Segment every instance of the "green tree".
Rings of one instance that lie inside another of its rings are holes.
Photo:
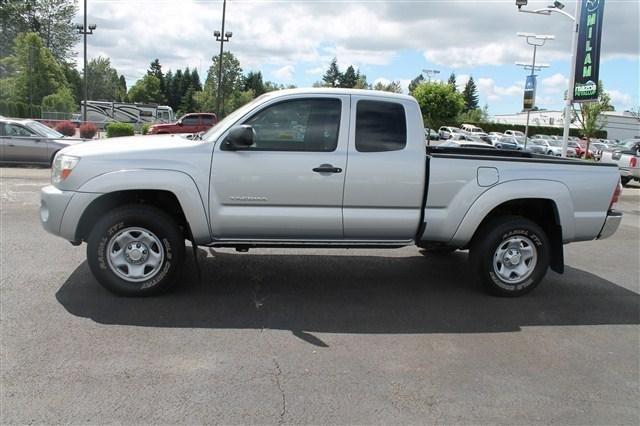
[[[197,105],[196,101],[194,97],[195,93],[195,90],[191,84],[183,96],[181,100],[179,108],[180,114],[183,114],[197,111]]]
[[[339,83],[339,87],[346,88],[354,88],[358,82],[358,76],[353,66],[351,64],[341,76],[340,74]]]
[[[373,86],[373,90],[390,92],[395,93],[402,93],[402,88],[399,81],[393,81],[387,84],[384,83],[380,81]]]
[[[75,67],[67,63],[62,63],[62,69],[66,80],[73,96],[78,104],[83,98],[83,90],[82,79],[81,75]]]
[[[49,50],[45,48],[39,35],[35,33],[23,33],[16,37],[13,55],[3,60],[8,71],[2,84],[3,96],[15,101],[23,102],[27,101],[34,105],[40,105],[44,97],[54,93],[67,84],[63,70]]]
[[[48,49],[56,60],[60,62],[66,62],[72,60],[74,56],[73,48],[79,37],[74,28],[73,20],[77,11],[77,0],[1,0],[0,5],[0,23],[2,27],[0,34],[0,58],[9,55],[8,48],[19,33],[33,32],[38,34],[43,41],[44,47]]]
[[[417,77],[412,80],[411,81],[408,87],[409,93],[411,94],[419,85],[425,81],[424,75],[420,74]]]
[[[168,105],[172,107],[175,111],[179,109],[180,102],[186,91],[186,88],[183,87],[183,71],[180,69],[178,69],[173,76],[171,82],[171,86],[170,90],[171,94],[171,98],[167,99]]]
[[[467,82],[463,91],[462,94],[465,103],[464,108],[464,113],[478,108],[478,104],[479,98],[476,86],[472,76],[471,76]]]
[[[452,72],[449,77],[448,80],[448,84],[455,90],[453,91],[457,91],[456,73]]]
[[[196,91],[200,91],[202,90],[202,86],[199,75],[197,69],[194,68],[191,74],[191,85],[194,89]]]
[[[128,99],[132,102],[161,104],[165,102],[164,95],[160,88],[160,80],[155,76],[147,74],[141,79],[136,82],[130,89],[128,95]]]
[[[64,86],[61,86],[56,93],[44,97],[42,101],[42,111],[51,112],[59,112],[70,113],[77,110],[76,102],[70,89]]]
[[[366,75],[362,74],[358,71],[356,75],[357,78],[354,87],[356,89],[360,89],[371,90],[371,85],[367,82],[367,78]]]
[[[120,83],[118,74],[116,69],[111,66],[110,58],[100,56],[90,60],[87,65],[88,97],[89,100],[98,100],[113,101],[117,100],[118,94],[118,88]]]
[[[461,94],[453,90],[451,86],[447,84],[442,84],[435,82],[426,82],[421,84],[414,90],[413,94],[421,108],[424,120],[430,129],[437,129],[444,125],[454,123],[457,117],[464,108],[464,99]]]
[[[162,66],[160,63],[158,58],[154,59],[150,64],[150,66],[147,72],[148,75],[152,75],[159,79],[161,89],[164,93],[165,89],[165,82],[164,75],[162,70]]]
[[[117,101],[124,102],[127,100],[127,84],[124,75],[120,75],[119,79],[118,80],[116,99]]]
[[[337,58],[333,58],[327,70],[322,78],[325,87],[339,87],[340,81],[342,77],[342,73],[339,70],[337,63]]]
[[[244,91],[252,90],[255,96],[259,96],[266,92],[265,84],[264,84],[262,75],[260,71],[257,72],[251,71],[244,77],[243,86]]]
[[[587,138],[587,142],[585,154],[589,151],[589,147],[591,138],[595,137],[597,133],[605,127],[606,121],[603,117],[602,113],[615,110],[611,104],[610,95],[604,91],[602,81],[599,81],[597,88],[597,100],[592,102],[584,103],[579,103],[577,110],[575,104],[573,106],[574,110],[574,114],[581,128],[583,136]]]
[[[241,92],[243,82],[242,69],[238,60],[231,52],[223,52],[222,65],[221,104],[221,111],[214,111],[218,94],[218,78],[220,58],[218,55],[214,57],[205,82],[203,90],[205,93],[205,104],[206,110],[213,111],[220,117],[224,117],[226,109],[224,103],[230,100],[235,92]]]

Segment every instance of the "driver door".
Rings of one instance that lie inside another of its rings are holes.
[[[350,99],[348,95],[306,95],[274,100],[237,123],[251,125],[255,133],[253,145],[243,150],[226,150],[221,143],[224,136],[216,143],[213,154],[210,190],[210,212],[214,237],[219,240],[284,241],[307,241],[338,240],[343,238],[342,205],[346,163],[349,122],[348,112]]]

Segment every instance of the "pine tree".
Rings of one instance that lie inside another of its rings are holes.
[[[191,74],[191,85],[194,89],[196,91],[201,91],[202,89],[202,85],[197,69],[194,68],[194,69]]]
[[[339,70],[337,63],[337,58],[333,58],[328,69],[325,73],[322,79],[326,87],[338,87],[342,76],[341,72]]]
[[[170,69],[164,77],[165,84],[165,88],[164,93],[167,100],[169,106],[171,106],[171,100],[174,99],[173,86],[173,73]]]
[[[160,86],[163,93],[165,92],[165,81],[164,76],[162,70],[162,66],[160,63],[158,58],[155,59],[155,60],[150,63],[150,67],[148,71],[147,70],[147,75],[152,75],[156,77],[160,82]]]
[[[456,80],[456,76],[454,72],[452,72],[449,77],[448,82],[448,84],[455,90],[453,91],[457,91],[457,89],[456,84],[457,86]]]
[[[419,74],[418,76],[411,81],[408,87],[409,93],[413,93],[416,88],[422,83],[423,83],[425,79],[423,75]]]
[[[468,111],[477,109],[478,107],[479,96],[478,95],[477,88],[473,79],[473,77],[470,77],[462,93],[465,103],[464,112],[468,112]]]
[[[352,88],[356,86],[358,79],[358,77],[353,66],[351,64],[339,78],[339,87],[346,88]]]
[[[243,91],[253,90],[255,96],[259,96],[266,92],[265,84],[263,83],[263,79],[262,75],[260,71],[256,72],[250,71],[244,78],[243,87]]]

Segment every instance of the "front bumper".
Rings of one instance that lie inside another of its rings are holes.
[[[48,232],[60,236],[60,229],[64,214],[65,211],[75,193],[71,191],[63,191],[52,185],[50,185],[41,189],[40,219],[43,227]]]
[[[609,211],[605,220],[605,222],[597,238],[598,239],[604,239],[609,237],[613,235],[617,230],[622,220],[622,216],[623,216],[621,212],[613,211]]]

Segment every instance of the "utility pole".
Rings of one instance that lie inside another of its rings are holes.
[[[440,70],[432,69],[424,69],[423,68],[422,73],[427,75],[428,81],[429,82],[431,82],[431,77],[432,75],[436,75],[440,73]]]
[[[78,33],[83,35],[84,41],[84,105],[82,109],[83,115],[83,122],[87,122],[87,111],[88,89],[87,61],[87,35],[91,35],[97,27],[95,24],[87,25],[87,0],[84,0],[84,24],[76,24],[76,29]]]
[[[216,113],[219,119],[222,115],[222,81],[223,75],[222,71],[223,65],[223,57],[224,43],[229,41],[233,34],[232,32],[225,32],[226,1],[227,0],[223,0],[223,5],[222,20],[221,31],[214,31],[214,36],[216,37],[216,41],[220,41],[219,67],[218,78],[218,84],[216,100]]]
[[[532,64],[530,65],[517,62],[515,65],[522,66],[526,69],[530,69],[532,78],[535,76],[535,72],[547,67],[550,65],[544,64],[540,64],[536,67],[536,60],[537,48],[543,46],[547,40],[552,40],[556,37],[552,35],[541,35],[529,33],[523,33],[521,32],[516,34],[520,37],[525,37],[527,44],[528,44],[534,47]],[[530,113],[531,109],[527,109],[527,116],[525,130],[524,150],[526,150],[530,117]]]

